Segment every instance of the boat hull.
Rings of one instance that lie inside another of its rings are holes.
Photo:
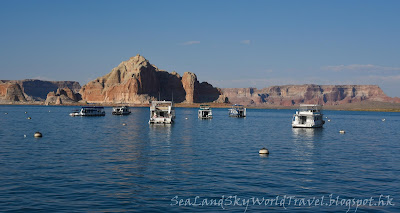
[[[69,115],[73,117],[78,116],[105,116],[105,113],[97,114],[93,114],[79,113],[70,113]]]
[[[171,118],[152,118],[149,120],[149,124],[171,124],[175,121]]]
[[[131,112],[112,112],[112,115],[127,115],[131,114]]]
[[[295,128],[321,128],[324,126],[321,124],[317,125],[303,124],[292,124],[292,127]]]

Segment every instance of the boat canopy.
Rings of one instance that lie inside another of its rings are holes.
[[[321,112],[322,110],[322,105],[310,104],[300,104],[300,106],[299,111],[302,112],[315,112],[313,113]]]
[[[245,107],[242,105],[234,104],[236,105],[232,105],[232,108],[236,108],[241,109]]]
[[[210,106],[208,105],[200,105],[200,109],[210,109]]]

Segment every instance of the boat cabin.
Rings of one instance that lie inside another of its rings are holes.
[[[200,109],[198,111],[198,118],[203,119],[211,119],[212,117],[212,111],[209,105],[200,105]]]
[[[296,128],[300,127],[301,128],[317,128],[322,127],[325,122],[323,119],[322,106],[320,105],[306,104],[301,104],[300,107],[293,116],[292,123],[292,127]]]
[[[174,122],[175,114],[175,110],[172,101],[152,101],[150,107],[150,116],[149,123],[152,124],[158,124],[156,123],[163,124],[170,124]]]

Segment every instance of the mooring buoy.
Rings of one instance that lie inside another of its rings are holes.
[[[259,150],[259,154],[263,154],[264,155],[269,154],[269,150],[264,147],[265,148],[263,148]]]
[[[38,132],[35,132],[34,135],[34,137],[39,138],[37,137],[42,137],[42,133]]]

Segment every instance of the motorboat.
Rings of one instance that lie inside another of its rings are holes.
[[[70,113],[69,115],[72,116],[105,116],[105,114],[104,107],[83,107],[79,110],[76,110]]]
[[[212,113],[212,111],[209,105],[200,105],[200,107],[198,111],[198,118],[203,119],[211,119],[213,118]]]
[[[245,109],[243,105],[240,105],[236,104],[232,106],[229,110],[229,116],[234,117],[246,117],[246,107]]]
[[[292,127],[295,128],[318,128],[322,127],[325,122],[323,119],[322,106],[323,105],[307,104],[300,104],[299,108],[293,116],[292,123]]]
[[[163,100],[165,101],[152,101],[150,107],[150,115],[149,124],[171,124],[174,122],[175,114],[175,110],[172,101],[167,101]]]
[[[112,115],[127,115],[131,114],[131,112],[128,106],[120,106],[116,107],[113,107],[112,111]]]

